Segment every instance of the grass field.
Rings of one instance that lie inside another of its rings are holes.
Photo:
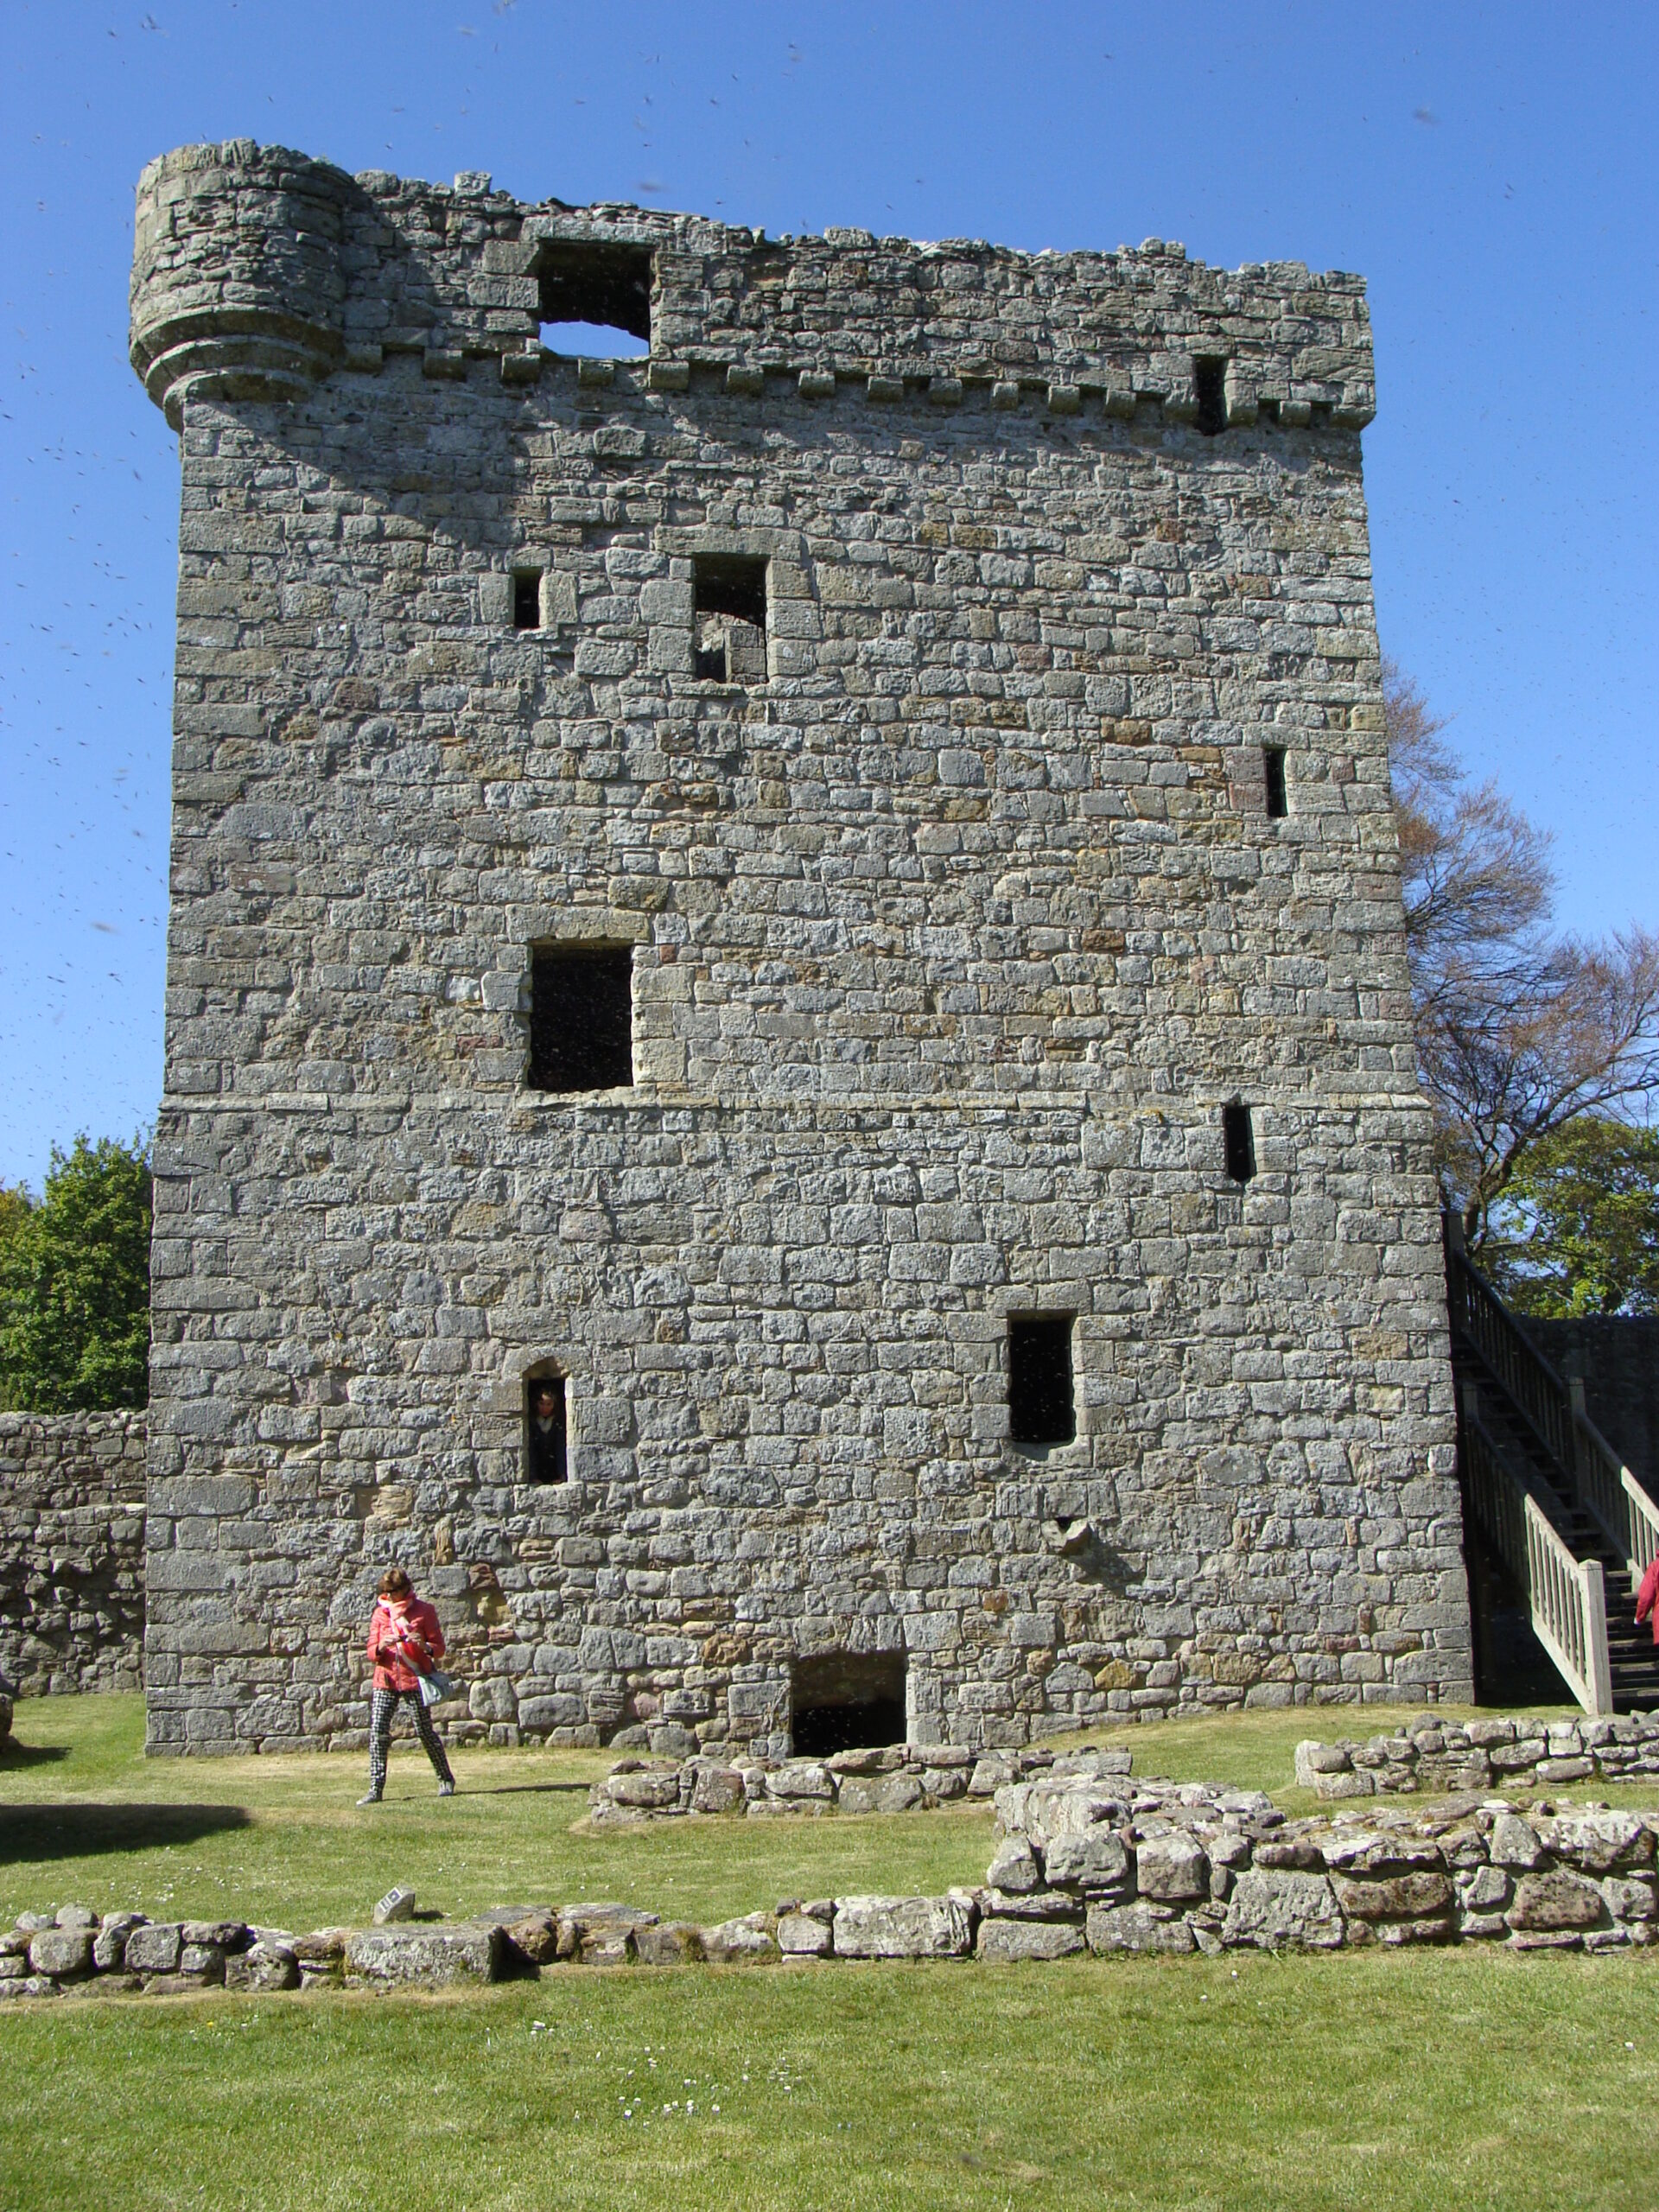
[[[0,2110],[0,2201],[12,2212],[78,2206],[333,2212],[397,2201],[445,2212],[635,2211],[801,2212],[1157,2207],[1157,2212],[1262,2212],[1650,2208],[1659,2183],[1659,1960],[1412,1953],[1286,1960],[1084,1961],[1048,1967],[569,1972],[456,2003],[337,1997],[58,2002],[0,2020],[9,2094]]]
[[[1157,2212],[1650,2206],[1659,2191],[1659,1955],[1519,1956],[1474,1950],[1380,1956],[1072,1961],[1056,1966],[553,1971],[460,1999],[338,1995],[60,2000],[0,2013],[0,2206],[9,2212],[88,2206],[354,2212],[396,2196],[441,2212],[593,2208],[828,2212],[828,2208],[1157,2208]],[[461,1795],[441,1804],[419,1751],[398,1742],[387,1802],[359,1811],[360,1759],[145,1761],[137,1699],[27,1701],[0,1767],[0,1916],[71,1900],[175,1916],[259,1916],[296,1928],[355,1919],[395,1880],[451,1915],[493,1904],[612,1897],[705,1922],[798,1895],[938,1887],[982,1878],[991,1842],[987,1809],[798,1821],[671,1823],[590,1836],[571,1834],[607,1753],[472,1752],[456,1758]],[[1306,1802],[1286,1784],[1299,1737],[1363,1730],[1359,1715],[1299,1713],[1170,1724],[1126,1735],[1138,1769],[1269,1787],[1289,1810]],[[1639,1796],[1586,1784],[1578,1796]]]

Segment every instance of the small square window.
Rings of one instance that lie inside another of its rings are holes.
[[[533,950],[531,969],[531,1040],[528,1079],[531,1089],[566,1093],[632,1085],[632,953],[630,948],[546,946]]]
[[[565,1482],[568,1476],[566,1384],[564,1377],[552,1372],[527,1376],[525,1386],[525,1438],[524,1480],[537,1484]]]
[[[760,556],[698,555],[694,561],[695,672],[699,678],[732,683],[764,683],[766,676],[767,562]]]
[[[514,571],[512,578],[512,601],[513,626],[516,631],[536,631],[542,626],[540,601],[541,591],[541,577],[539,570]]]
[[[1071,1353],[1071,1316],[1046,1316],[1010,1319],[1008,1337],[1010,1437],[1017,1445],[1040,1446],[1071,1442],[1076,1433]]]

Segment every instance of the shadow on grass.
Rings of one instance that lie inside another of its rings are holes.
[[[69,1747],[62,1745],[28,1745],[9,1739],[0,1745],[0,1776],[8,1769],[25,1769],[60,1762],[69,1757]]]
[[[549,1795],[587,1798],[590,1784],[585,1782],[520,1783],[480,1783],[463,1782],[461,1786],[462,1794],[471,1796],[493,1796],[511,1795]]]
[[[207,1835],[250,1826],[250,1815],[242,1807],[220,1805],[83,1802],[0,1807],[0,1864],[96,1855],[102,1852],[129,1851],[195,1841]]]

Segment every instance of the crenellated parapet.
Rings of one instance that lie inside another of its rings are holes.
[[[856,381],[878,402],[920,397],[947,406],[974,386],[989,387],[1004,404],[1036,391],[1060,413],[1089,410],[1127,419],[1146,406],[1215,429],[1279,421],[1288,427],[1359,429],[1376,410],[1370,326],[1362,279],[1285,262],[1217,270],[1159,239],[1110,253],[1020,253],[972,239],[921,244],[851,229],[782,240],[696,217],[617,205],[521,204],[470,172],[447,188],[368,170],[355,176],[288,149],[236,141],[180,149],[149,165],[140,181],[131,301],[131,359],[175,426],[186,396],[291,399],[339,364],[373,371],[390,353],[419,353],[432,376],[464,375],[467,361],[494,355],[508,385],[535,383],[542,371],[543,321],[615,323],[651,341],[652,379],[672,390],[695,371],[723,375],[732,391],[762,395],[770,378],[790,379],[810,397]]]

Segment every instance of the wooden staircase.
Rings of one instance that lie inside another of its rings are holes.
[[[1659,1548],[1659,1509],[1585,1414],[1582,1387],[1560,1379],[1463,1249],[1459,1224],[1447,1217],[1446,1251],[1453,1373],[1458,1401],[1459,1469],[1466,1525],[1528,1601],[1534,1632],[1579,1702],[1594,1714],[1659,1707],[1659,1655],[1649,1626],[1634,1621],[1634,1591]]]

